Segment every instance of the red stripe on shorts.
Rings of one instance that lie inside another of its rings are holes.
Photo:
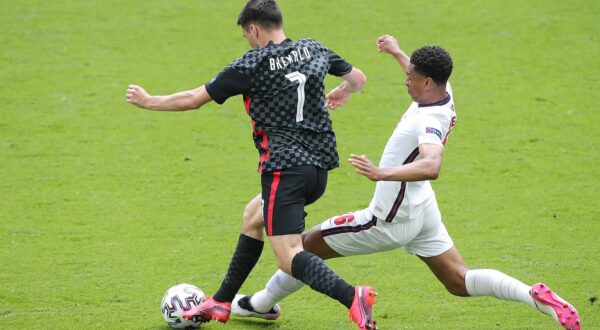
[[[273,214],[276,194],[279,182],[280,181],[281,171],[276,171],[274,172],[273,173],[273,180],[271,184],[271,187],[269,197],[268,215],[267,226],[267,235],[271,236],[273,231],[272,224]]]

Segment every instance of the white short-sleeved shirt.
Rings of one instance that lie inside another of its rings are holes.
[[[452,90],[448,82],[446,91],[448,95],[444,100],[434,104],[419,105],[414,101],[404,114],[387,143],[379,163],[379,167],[398,167],[412,162],[419,159],[419,144],[434,144],[442,146],[446,143],[450,131],[457,121],[454,106]],[[429,181],[408,182],[388,181],[379,181],[368,209],[380,220],[388,222],[406,222],[419,215],[420,208],[434,193]]]

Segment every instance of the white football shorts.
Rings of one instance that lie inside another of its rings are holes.
[[[431,257],[439,255],[450,249],[454,244],[441,220],[441,215],[435,197],[425,205],[417,217],[404,222],[393,222],[389,223],[374,217],[370,211],[366,209],[331,218],[321,223],[321,233],[326,243],[335,251],[343,256],[360,255],[386,251],[402,247],[407,253],[425,257]]]

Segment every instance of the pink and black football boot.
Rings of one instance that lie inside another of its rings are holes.
[[[195,321],[196,322],[208,322],[211,320],[215,320],[221,323],[226,323],[229,319],[231,311],[231,302],[221,302],[215,301],[212,297],[208,297],[201,305],[193,307],[189,310],[182,313],[182,317],[186,319]]]
[[[377,330],[376,323],[372,317],[372,307],[375,303],[376,293],[372,287],[364,286],[358,286],[354,288],[355,290],[355,295],[351,306],[349,310],[349,316],[352,321],[357,324],[360,330]]]

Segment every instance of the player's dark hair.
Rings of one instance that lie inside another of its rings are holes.
[[[424,46],[414,51],[411,56],[410,61],[414,66],[414,70],[427,77],[431,77],[436,84],[439,85],[445,84],[448,80],[452,72],[453,68],[452,60],[448,52],[446,52],[443,48],[436,46]]]
[[[250,23],[254,23],[265,29],[281,28],[283,25],[283,18],[279,7],[274,0],[249,0],[242,10],[236,24],[246,29]]]

